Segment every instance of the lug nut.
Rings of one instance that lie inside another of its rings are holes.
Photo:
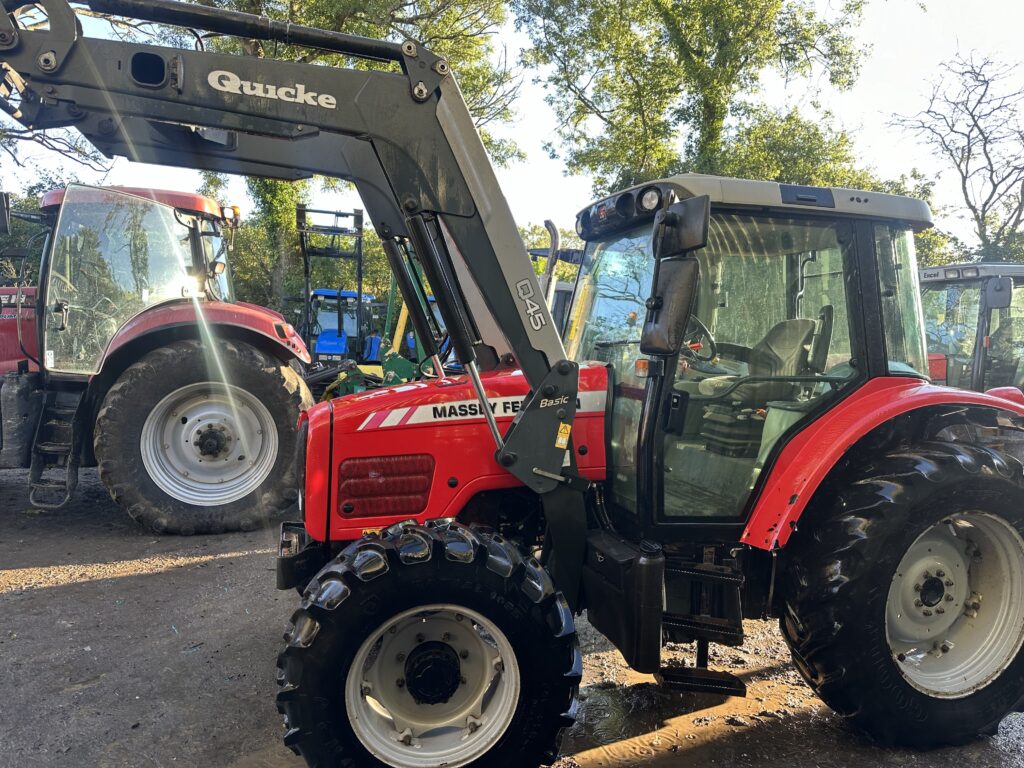
[[[921,592],[922,590],[922,584],[915,584],[914,587],[915,592]]]
[[[937,570],[935,575],[939,578],[944,578],[946,574],[943,570]]]
[[[468,650],[461,650],[459,654],[460,658],[464,660],[468,659],[469,655],[469,654]]]
[[[415,635],[415,639],[417,643],[422,643],[425,641],[425,637],[422,633]]]
[[[945,613],[945,609],[940,606],[935,609],[936,614],[943,614]]]
[[[923,611],[923,615],[929,617],[933,615],[933,614],[932,610],[928,609],[924,609]]]
[[[946,587],[950,587],[954,586],[954,582],[950,579],[946,579],[944,583]]]
[[[916,607],[922,607],[924,604],[922,600],[921,599],[917,599],[914,603]]]
[[[951,648],[948,644],[944,643],[943,643],[940,649],[943,653],[948,653],[951,649]]]
[[[405,680],[402,678],[400,678],[396,680],[396,685],[399,689],[403,688],[405,684]]]
[[[396,655],[396,661],[400,662],[404,662],[406,658],[405,654],[400,652]]]
[[[954,600],[954,596],[950,594],[946,594],[944,599],[948,602],[953,602]]]
[[[447,632],[444,632],[442,636],[442,641],[447,642],[451,640],[451,634]]]
[[[466,678],[464,676],[460,676],[460,685],[465,685],[467,682]]]

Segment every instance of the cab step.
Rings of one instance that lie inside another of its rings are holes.
[[[29,501],[34,507],[50,510],[60,509],[70,500],[77,486],[79,459],[78,441],[75,434],[75,418],[82,392],[46,391],[44,395],[43,405],[37,425],[32,450],[29,480]]]
[[[673,691],[703,693],[722,695],[732,697],[745,697],[747,693],[746,685],[740,678],[728,672],[713,670],[697,667],[665,667],[655,674],[656,680],[664,687]]]

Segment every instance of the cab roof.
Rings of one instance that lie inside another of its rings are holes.
[[[923,267],[919,269],[921,283],[944,283],[972,281],[992,277],[1012,277],[1015,283],[1024,282],[1024,264],[996,263],[962,263],[933,267]]]
[[[596,219],[604,219],[605,212],[641,219],[646,215],[653,218],[653,210],[643,212],[639,203],[643,193],[652,188],[664,194],[671,188],[679,199],[709,195],[712,204],[779,209],[791,209],[795,212],[831,212],[868,218],[895,220],[905,223],[917,231],[930,228],[933,223],[930,209],[925,202],[909,197],[835,187],[815,187],[687,173],[634,186],[597,201],[581,211],[577,220],[579,228],[587,229],[587,223]]]
[[[168,205],[184,211],[221,218],[221,207],[210,198],[194,193],[121,186],[105,186],[96,189],[108,190],[150,199],[156,202]],[[66,188],[60,188],[44,193],[40,202],[40,209],[44,209],[60,206],[64,199]]]

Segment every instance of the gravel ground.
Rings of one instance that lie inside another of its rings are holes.
[[[274,661],[295,596],[273,588],[274,531],[186,538],[157,537],[140,528],[114,506],[92,471],[84,472],[76,499],[68,510],[39,513],[26,505],[23,472],[0,471],[0,691],[0,766],[14,768],[209,766],[236,768],[298,768],[302,763],[280,745],[281,723],[274,706]],[[567,736],[558,768],[649,766],[871,766],[955,768],[966,766],[1024,768],[1024,714],[1006,718],[998,735],[961,748],[921,753],[877,749],[850,730],[813,697],[790,666],[784,646],[770,622],[749,622],[747,643],[739,649],[713,649],[713,666],[741,673],[750,690],[746,699],[664,693],[648,677],[630,672],[599,635],[584,624],[580,636],[587,654],[580,720]],[[680,646],[669,653],[685,659],[687,649]]]

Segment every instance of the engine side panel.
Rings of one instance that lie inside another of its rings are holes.
[[[853,445],[872,430],[899,415],[930,406],[943,405],[985,406],[1024,417],[1024,406],[1020,402],[986,394],[935,386],[917,379],[898,377],[874,378],[795,436],[787,443],[773,465],[741,537],[743,543],[755,548],[770,550],[785,546],[814,492],[832,469]]]
[[[456,516],[470,499],[482,491],[519,487],[521,483],[495,461],[495,448],[480,405],[466,376],[458,376],[439,381],[420,381],[345,397],[311,409],[305,496],[305,523],[308,534],[321,541],[328,526],[331,540],[349,540],[412,517],[418,520]],[[582,367],[577,412],[571,439],[580,473],[592,481],[605,479],[605,416],[607,372],[603,366]],[[482,379],[501,431],[506,430],[527,392],[527,383],[520,371],[485,374]],[[338,508],[351,498],[349,490],[354,483],[372,491],[375,481],[391,495],[427,493],[425,505],[413,514],[381,514],[390,504],[352,503],[350,512]],[[381,468],[406,459],[414,467],[404,479],[388,481],[383,475],[362,477],[342,488],[338,469],[346,460],[372,458]],[[333,408],[333,435],[329,448],[324,443],[326,408]],[[423,462],[412,458],[430,457],[429,488],[420,489],[424,477]],[[324,468],[330,466],[330,477],[325,476]]]

